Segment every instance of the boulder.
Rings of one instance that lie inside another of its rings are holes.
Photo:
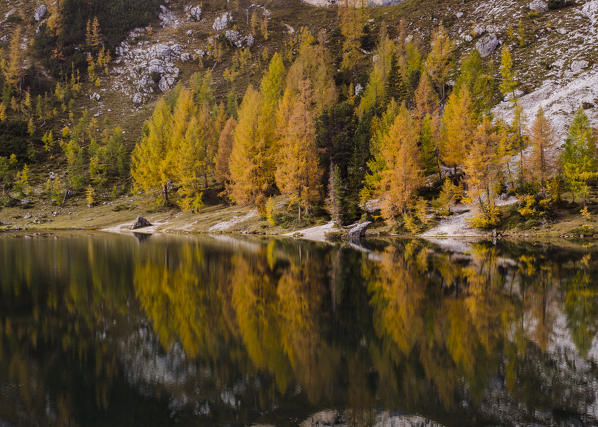
[[[34,14],[34,19],[38,22],[42,20],[45,16],[47,12],[47,6],[42,4],[43,5],[41,5],[35,9]]]
[[[192,56],[188,53],[182,53],[180,57],[181,62],[186,62],[190,61],[191,57]]]
[[[96,92],[95,92],[90,95],[90,100],[100,101],[101,97],[101,95]]]
[[[152,225],[146,218],[139,216],[138,216],[135,222],[131,227],[132,230],[134,230],[138,229],[152,226]]]
[[[137,105],[141,104],[143,101],[143,97],[141,93],[137,93],[133,96],[132,101],[133,103]]]
[[[202,10],[200,6],[190,6],[190,5],[184,8],[188,19],[193,20],[198,22],[201,20],[201,16]]]
[[[351,239],[366,237],[365,236],[367,229],[371,223],[370,221],[363,222],[357,223],[347,227],[346,230],[345,237]]]
[[[533,11],[538,13],[542,13],[548,11],[549,8],[548,5],[545,1],[541,0],[534,0],[528,5],[529,9]]]
[[[219,16],[215,19],[213,24],[212,26],[213,30],[218,31],[225,30],[232,21],[232,14],[229,12],[225,12],[225,13]]]
[[[500,43],[496,35],[492,33],[485,36],[479,40],[476,44],[476,48],[482,58],[484,58],[492,54],[496,50]]]

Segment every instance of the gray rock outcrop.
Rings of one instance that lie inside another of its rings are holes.
[[[345,237],[349,239],[364,238],[367,230],[367,229],[371,223],[370,221],[365,221],[363,222],[357,223],[347,227],[346,230]]]
[[[193,20],[197,22],[199,22],[201,19],[202,10],[200,6],[193,6],[189,5],[185,7],[185,12],[189,20]]]
[[[225,12],[225,13],[219,16],[215,19],[213,24],[212,26],[213,30],[218,31],[220,31],[226,29],[232,21],[233,20],[232,15],[230,12]]]
[[[43,4],[41,5],[35,9],[34,14],[34,19],[38,22],[42,20],[45,16],[47,12],[47,6]]]
[[[250,34],[246,36],[242,36],[240,32],[236,30],[226,30],[225,34],[225,38],[235,46],[238,48],[241,48],[245,46],[253,46],[254,42],[254,37]]]
[[[479,40],[476,44],[476,48],[482,58],[484,58],[492,54],[496,50],[500,43],[496,35],[492,33],[493,34],[488,34]]]
[[[154,93],[158,90],[164,92],[169,90],[176,84],[180,70],[174,63],[188,58],[185,54],[181,45],[173,42],[165,43],[151,44],[147,41],[140,41],[134,46],[130,45],[145,33],[145,29],[136,29],[130,33],[129,37],[115,49],[117,55],[113,63],[112,72],[114,76],[112,89],[119,91],[132,99],[135,104],[141,104],[149,95]]]

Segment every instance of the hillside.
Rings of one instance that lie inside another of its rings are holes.
[[[18,147],[19,170],[26,163],[30,169],[26,195],[3,188],[5,209],[0,211],[0,222],[26,226],[18,206],[32,206],[29,217],[52,219],[51,214],[86,208],[86,187],[93,186],[95,197],[91,204],[117,205],[133,188],[129,172],[108,170],[115,158],[98,158],[105,163],[102,179],[85,178],[77,185],[70,184],[69,153],[58,141],[72,136],[85,110],[89,136],[81,137],[83,151],[100,140],[108,147],[106,133],[119,128],[122,147],[117,150],[128,168],[128,155],[143,136],[144,122],[150,118],[158,100],[172,95],[177,84],[189,84],[193,74],[211,72],[214,104],[223,103],[227,115],[235,116],[249,84],[258,88],[274,52],[279,52],[288,68],[298,56],[303,27],[316,37],[325,29],[325,45],[340,103],[346,98],[359,105],[360,89],[367,88],[372,66],[377,60],[376,47],[383,27],[397,44],[411,43],[427,56],[432,33],[442,24],[454,45],[453,60],[446,83],[447,93],[459,78],[459,61],[477,48],[493,79],[500,81],[501,46],[508,46],[512,57],[517,97],[528,125],[541,105],[552,124],[561,146],[575,112],[582,106],[594,127],[598,119],[598,1],[500,1],[406,0],[395,5],[364,8],[355,62],[349,70],[343,65],[348,50],[347,22],[336,6],[316,7],[293,0],[271,1],[260,4],[239,0],[228,2],[216,0],[200,3],[172,0],[163,5],[148,1],[137,15],[133,3],[112,0],[99,20],[104,46],[112,57],[103,73],[98,45],[93,49],[80,34],[99,12],[98,5],[85,10],[72,5],[70,16],[64,12],[70,2],[47,5],[37,1],[8,0],[0,4],[0,44],[6,64],[18,33],[22,72],[17,89],[3,97],[5,105],[21,103],[30,95],[29,107],[7,108],[4,142],[0,141],[0,156],[8,157]],[[494,87],[490,97],[495,117],[512,120],[512,103]],[[362,178],[357,184],[345,184],[345,190],[355,193],[348,203],[352,222],[364,213],[356,206]],[[223,189],[215,182],[202,191],[207,206],[229,201],[213,196]],[[67,86],[76,80],[75,89],[69,89],[64,99],[54,99],[57,85]],[[49,28],[66,28],[72,25],[81,31],[52,37]],[[84,55],[98,58],[91,76]],[[53,149],[43,149],[49,132],[56,141]],[[59,177],[66,187],[53,191],[54,177]],[[343,180],[352,181],[350,167],[342,172]],[[323,165],[323,188],[327,186],[327,165]],[[325,221],[326,214],[322,212],[311,221]],[[364,170],[366,158],[372,155],[369,148],[360,168]],[[42,112],[34,115],[36,98]],[[86,163],[94,155],[91,151],[83,156]],[[44,54],[59,51],[62,57],[50,53],[51,61]],[[147,209],[148,204],[138,201],[140,208]],[[438,91],[441,98],[445,91],[444,84]],[[120,13],[118,20],[109,14]],[[351,98],[352,87],[357,100]],[[294,227],[307,225],[300,221]]]

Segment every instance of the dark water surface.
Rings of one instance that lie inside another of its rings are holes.
[[[509,244],[458,244],[456,250],[424,241],[370,241],[362,247],[304,243],[288,240],[242,240],[224,236],[196,238],[154,236],[148,239],[84,232],[30,236],[19,234],[0,234],[0,425],[145,426],[188,425],[311,425],[317,421],[351,425],[469,425],[508,424],[596,425],[598,421],[598,252],[591,248],[568,250],[553,247]]]

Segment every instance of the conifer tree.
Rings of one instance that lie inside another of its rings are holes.
[[[507,45],[505,44],[502,49],[501,54],[501,64],[500,69],[502,80],[500,86],[501,93],[505,96],[510,95],[510,100],[514,100],[514,91],[517,85],[512,69],[513,63],[510,51]]]
[[[515,97],[514,99],[513,112],[513,119],[509,131],[509,136],[510,140],[509,144],[510,152],[516,154],[518,158],[519,168],[519,183],[522,187],[525,181],[526,169],[524,153],[528,145],[528,137],[524,132],[526,126],[524,113],[522,107]]]
[[[418,86],[415,92],[415,109],[416,115],[419,119],[423,119],[427,115],[432,115],[438,108],[438,104],[439,102],[438,97],[432,86],[428,73],[424,71],[421,76]]]
[[[95,16],[91,24],[91,30],[89,42],[89,46],[94,50],[98,50],[103,43],[103,38],[98,18]]]
[[[298,219],[301,220],[302,209],[307,213],[321,198],[321,183],[322,171],[318,163],[315,126],[313,114],[311,107],[313,103],[311,86],[309,80],[305,79],[300,85],[300,91],[293,104],[289,120],[280,145],[280,151],[276,173],[276,183],[282,194],[290,196],[290,204],[297,204],[298,212]]]
[[[545,193],[547,181],[554,175],[554,170],[556,166],[556,142],[553,129],[551,125],[545,116],[542,108],[540,107],[536,115],[536,118],[531,127],[530,132],[530,142],[533,149],[530,160],[531,175],[536,178],[540,185],[541,194]]]
[[[478,117],[487,112],[492,105],[492,98],[495,86],[492,70],[485,66],[483,61],[477,49],[472,49],[471,53],[466,56],[461,62],[460,71],[453,90],[459,91],[463,87],[467,87],[470,93],[472,102],[472,108]]]
[[[343,210],[344,189],[342,181],[342,177],[340,169],[338,165],[334,165],[331,161],[330,166],[328,184],[328,195],[326,201],[327,207],[333,221],[336,225],[342,226],[343,222],[343,215],[342,208]]]
[[[423,185],[424,181],[422,173],[420,152],[418,148],[418,141],[419,137],[416,124],[404,104],[399,109],[398,113],[388,133],[384,139],[381,149],[381,154],[384,161],[384,168],[380,173],[380,180],[378,184],[376,193],[380,197],[382,214],[385,219],[392,222],[396,216],[406,211],[407,207],[416,195],[416,191]]]
[[[442,100],[445,98],[445,88],[449,73],[452,67],[452,54],[454,49],[454,45],[443,26],[441,25],[433,32],[431,40],[431,49],[426,61],[426,67],[432,81],[441,95]]]
[[[344,38],[343,47],[343,55],[341,68],[350,71],[354,70],[364,55],[361,51],[361,39],[364,35],[363,30],[365,23],[365,15],[361,6],[351,5],[346,1],[344,5],[339,7],[339,12],[341,19],[341,32]]]
[[[563,177],[566,185],[573,194],[574,198],[579,197],[583,199],[585,205],[589,191],[589,181],[596,178],[598,171],[596,152],[596,138],[589,124],[589,119],[581,107],[577,112],[569,128],[568,134],[566,139],[561,161],[563,170]]]
[[[18,162],[16,156],[13,154],[9,157],[0,156],[0,189],[2,190],[2,194],[5,195],[8,190],[10,189],[13,184],[15,175],[17,171],[17,166]]]
[[[313,90],[314,104],[314,112],[316,116],[336,102],[337,96],[337,92],[334,77],[334,71],[331,65],[333,62],[326,46],[326,35],[323,30],[319,33],[317,42],[311,33],[305,27],[301,30],[299,51],[296,59],[291,67],[290,67],[286,77],[286,89],[292,98],[300,92],[299,84],[306,78],[310,80]]]
[[[421,122],[420,129],[420,143],[422,167],[426,174],[427,175],[438,173],[440,177],[440,168],[439,151],[437,145],[437,132],[436,130],[437,126],[435,117],[427,113]]]
[[[144,135],[133,151],[131,161],[131,172],[134,182],[134,187],[149,192],[161,192],[162,198],[165,204],[169,203],[170,184],[173,177],[173,170],[172,159],[169,154],[170,148],[171,117],[170,108],[165,99],[160,99],[157,104],[151,119],[144,124]]]
[[[464,159],[466,154],[469,150],[475,130],[475,122],[472,111],[469,90],[463,87],[460,91],[451,93],[446,104],[442,120],[442,134],[440,144],[440,158],[445,165],[456,170],[457,166],[462,165]]]
[[[393,124],[399,112],[399,105],[392,99],[386,110],[380,117],[375,117],[372,121],[371,127],[372,129],[370,143],[370,150],[371,158],[367,162],[368,172],[364,178],[364,184],[360,196],[362,203],[366,202],[375,195],[381,179],[381,173],[386,167],[385,159],[382,149],[389,131]]]
[[[23,52],[20,45],[22,34],[22,27],[20,26],[16,28],[11,40],[8,51],[8,59],[3,64],[2,70],[5,80],[12,88],[21,90],[20,85],[23,73],[22,71],[23,63]]]
[[[261,26],[261,30],[262,36],[266,42],[269,38],[269,32],[268,25],[269,21],[268,16],[267,14],[264,14],[262,19]]]
[[[482,122],[478,125],[472,140],[471,148],[467,153],[464,163],[464,171],[466,176],[467,190],[467,194],[470,199],[476,200],[483,211],[486,211],[492,201],[491,188],[497,172],[497,161],[495,156],[498,137],[494,129],[488,116],[484,116]]]
[[[237,122],[232,116],[227,121],[219,136],[215,167],[216,175],[216,180],[221,183],[225,184],[230,181],[230,176],[229,163],[231,155],[234,138],[234,132]]]
[[[375,59],[371,70],[369,76],[367,85],[361,98],[357,112],[360,117],[384,107],[384,101],[393,98],[386,95],[385,91],[388,86],[387,82],[391,74],[391,70],[393,67],[393,58],[395,58],[396,46],[394,42],[388,36],[385,23],[383,23],[380,32],[380,38],[374,54]]]
[[[209,177],[213,176],[214,170],[214,160],[216,149],[216,130],[212,121],[208,105],[204,104],[199,107],[199,112],[191,116],[182,138],[177,145],[175,154],[177,159],[175,168],[176,182],[179,187],[178,192],[182,197],[180,202],[183,209],[197,212],[203,205],[202,194],[209,187]]]
[[[271,189],[274,180],[272,159],[270,157],[270,142],[264,138],[264,120],[269,119],[263,117],[261,113],[263,109],[264,100],[261,94],[250,85],[245,94],[238,113],[238,123],[235,129],[233,145],[229,165],[231,181],[229,190],[231,199],[238,204],[255,204],[261,209],[265,208],[266,196]]]
[[[254,11],[251,16],[250,24],[251,34],[255,37],[257,36],[258,26],[259,25],[258,20],[257,10],[254,10]]]

